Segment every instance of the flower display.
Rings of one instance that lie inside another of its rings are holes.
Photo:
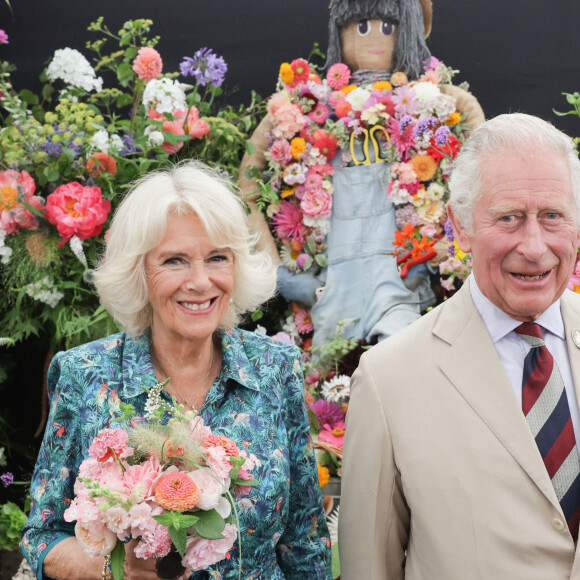
[[[193,57],[185,57],[180,65],[181,73],[185,76],[190,76],[194,77],[201,87],[210,84],[219,87],[223,82],[227,69],[227,65],[223,58],[215,54],[211,49],[204,47],[197,51]]]
[[[194,411],[184,412],[183,406],[164,402],[160,395],[168,380],[151,388],[147,402],[148,420],[131,420],[132,427],[102,429],[89,447],[89,457],[81,463],[75,487],[76,496],[64,513],[65,521],[75,522],[75,535],[86,553],[92,557],[111,555],[114,568],[122,569],[125,552],[114,548],[131,539],[136,539],[135,556],[139,558],[164,558],[173,548],[179,552],[184,567],[194,571],[203,569],[227,557],[238,536],[237,520],[232,510],[234,493],[239,498],[258,483],[250,474],[258,459],[238,449],[232,440],[212,432]],[[134,407],[125,404],[122,409],[123,415],[113,420],[120,423],[134,418]],[[164,413],[171,415],[168,424],[161,423]],[[216,464],[216,453],[220,459]]]
[[[185,158],[198,158],[217,167],[227,177],[236,178],[248,136],[266,107],[258,104],[259,96],[249,107],[216,106],[216,97],[222,93],[227,65],[208,48],[195,53],[200,57],[198,77],[164,70],[162,56],[157,47],[158,37],[149,37],[154,22],[144,19],[128,20],[116,34],[99,18],[87,28],[94,37],[86,45],[88,56],[70,48],[57,49],[50,59],[43,80],[42,97],[35,100],[31,93],[24,102],[14,88],[10,76],[13,66],[0,60],[0,254],[0,284],[5,291],[0,309],[0,337],[17,343],[33,334],[46,339],[52,353],[114,332],[118,327],[99,304],[92,285],[92,271],[101,255],[109,221],[132,181],[139,176]],[[106,86],[100,75],[107,79],[116,79],[116,85]],[[8,39],[0,34],[0,51]]]

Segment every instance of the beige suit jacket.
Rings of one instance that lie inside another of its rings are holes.
[[[347,417],[339,527],[339,545],[343,580],[559,580],[580,579],[580,551],[576,550],[542,459],[482,319],[474,306],[467,283],[456,295],[406,329],[365,352],[353,378],[352,393]],[[580,296],[566,290],[561,300],[571,366],[580,401],[580,350],[569,337],[572,329],[580,326]]]

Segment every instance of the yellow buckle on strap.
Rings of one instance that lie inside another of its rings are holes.
[[[350,150],[353,161],[355,165],[370,165],[373,161],[371,161],[369,153],[369,139],[371,141],[374,151],[374,163],[378,163],[387,161],[387,159],[380,156],[381,151],[380,146],[375,135],[376,131],[382,131],[386,137],[387,141],[389,141],[390,137],[387,131],[383,126],[375,125],[370,130],[366,129],[362,129],[364,137],[363,142],[363,148],[364,160],[359,160],[355,153],[355,143],[356,139],[354,131],[350,137]]]

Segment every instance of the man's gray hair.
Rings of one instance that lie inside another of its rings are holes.
[[[473,215],[475,206],[482,194],[482,182],[481,167],[484,162],[494,156],[508,152],[516,152],[523,156],[541,156],[549,152],[557,153],[567,160],[571,175],[574,196],[578,215],[580,215],[580,162],[572,139],[549,123],[537,117],[521,113],[501,114],[487,121],[474,130],[465,143],[454,163],[449,183],[450,197],[448,204],[459,223],[469,235],[473,235]]]

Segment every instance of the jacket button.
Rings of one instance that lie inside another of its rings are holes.
[[[552,525],[555,530],[558,531],[563,531],[565,528],[566,527],[564,523],[559,519],[553,519],[552,521]]]

